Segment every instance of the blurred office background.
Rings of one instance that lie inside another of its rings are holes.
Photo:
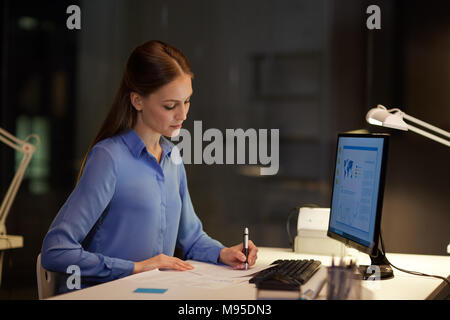
[[[446,247],[450,240],[450,153],[447,147],[412,133],[370,127],[365,122],[366,111],[379,103],[391,107],[399,107],[413,116],[450,131],[450,3],[446,1],[365,1],[357,0],[233,1],[96,0],[82,1],[42,1],[2,0],[1,5],[1,81],[0,126],[23,139],[31,132],[41,136],[41,147],[34,157],[6,222],[8,234],[23,235],[25,247],[6,251],[3,266],[3,280],[0,290],[0,299],[37,299],[35,264],[44,237],[53,219],[73,189],[82,158],[110,107],[128,55],[138,45],[150,39],[160,39],[180,48],[189,59],[195,74],[193,99],[185,128],[192,130],[194,120],[202,120],[203,131],[209,128],[280,129],[280,169],[276,176],[256,176],[251,167],[240,165],[186,165],[191,198],[206,232],[226,245],[234,245],[241,241],[243,226],[249,226],[252,240],[259,246],[289,247],[286,220],[292,207],[313,203],[323,207],[329,207],[336,138],[337,132],[364,129],[374,132],[388,132],[392,134],[383,210],[382,229],[387,252],[446,255]],[[0,148],[0,194],[2,198],[12,178],[18,161],[12,149],[2,144]],[[81,7],[81,30],[68,30],[66,8],[73,3]],[[381,7],[381,30],[368,30],[366,9],[371,3]],[[296,218],[292,217],[291,232],[295,235]]]

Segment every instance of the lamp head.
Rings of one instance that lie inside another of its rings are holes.
[[[378,125],[400,130],[408,131],[408,126],[403,120],[403,113],[399,109],[387,110],[383,105],[379,105],[375,108],[370,109],[366,115],[366,121],[373,125]]]

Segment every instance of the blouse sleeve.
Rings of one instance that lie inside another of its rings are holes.
[[[195,213],[188,190],[185,170],[182,163],[180,166],[180,194],[182,201],[182,209],[179,229],[177,241],[177,245],[183,250],[183,254],[186,259],[189,259],[214,263],[218,263],[220,252],[224,246],[224,245],[208,236],[203,230],[201,221]]]
[[[116,179],[116,171],[113,160],[109,152],[104,147],[95,146],[91,151],[85,165],[84,171],[77,185],[65,203],[52,223],[48,232],[44,239],[41,254],[41,262],[43,267],[48,270],[66,273],[68,266],[73,265],[78,266],[82,277],[94,278],[96,282],[106,282],[129,275],[133,270],[134,262],[85,251],[81,244],[98,219],[104,211],[114,194]]]

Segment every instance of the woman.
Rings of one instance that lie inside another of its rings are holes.
[[[170,268],[182,271],[194,268],[188,263],[173,256],[176,246],[182,250],[184,258],[215,263],[224,263],[238,270],[244,267],[245,256],[242,252],[242,243],[230,248],[225,247],[219,242],[210,238],[202,229],[202,225],[194,211],[188,191],[185,167],[170,160],[173,145],[166,137],[177,136],[189,110],[193,75],[188,61],[179,50],[160,41],[150,41],[136,48],[129,57],[121,83],[111,109],[81,166],[76,187],[54,220],[43,242],[41,261],[44,268],[64,273],[70,265],[79,266],[81,273],[81,288],[157,268]],[[251,267],[256,261],[257,247],[250,241],[248,262]],[[65,281],[61,281],[60,293],[68,291]]]

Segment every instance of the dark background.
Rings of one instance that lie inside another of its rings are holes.
[[[391,136],[382,225],[387,252],[445,255],[450,238],[450,153],[447,147],[412,133],[372,127],[365,123],[365,112],[378,104],[399,108],[411,115],[450,131],[450,3],[446,1],[365,1],[356,0],[258,1],[141,1],[135,0],[45,1],[1,0],[1,81],[0,126],[23,139],[31,132],[41,136],[41,146],[28,169],[6,222],[8,234],[24,236],[24,248],[6,250],[0,294],[1,299],[37,299],[35,263],[45,235],[53,219],[73,189],[82,158],[110,107],[128,56],[136,46],[151,39],[160,39],[180,48],[188,58],[195,74],[193,99],[185,128],[192,130],[194,120],[202,120],[203,131],[209,128],[280,129],[280,169],[276,176],[253,176],[249,167],[241,165],[186,165],[191,197],[206,232],[229,247],[240,242],[244,225],[250,227],[252,240],[259,246],[289,247],[285,221],[291,208],[307,203],[329,208],[336,133],[364,128],[372,132],[389,132]],[[4,196],[13,176],[17,160],[11,148],[0,144],[0,196]],[[81,30],[68,30],[66,9],[71,3],[81,6]],[[366,9],[371,3],[381,7],[381,30],[368,30]]]

